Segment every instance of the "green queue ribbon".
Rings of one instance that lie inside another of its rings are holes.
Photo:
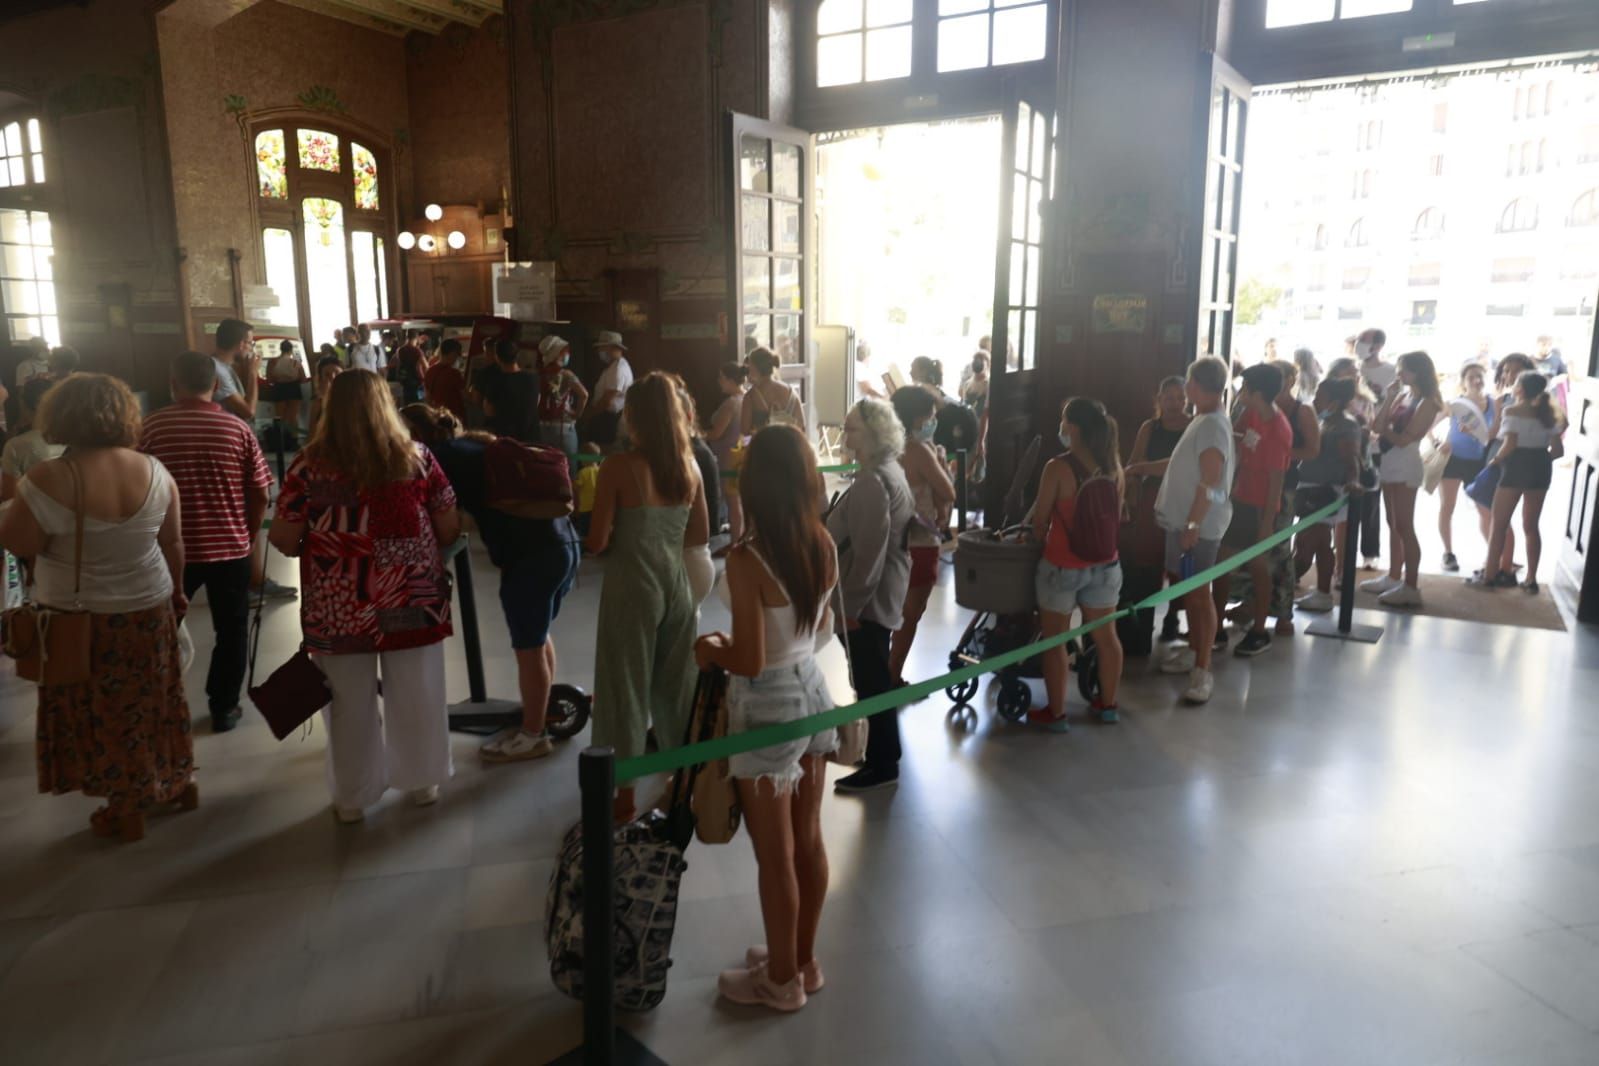
[[[803,738],[920,700],[950,686],[1014,665],[1140,610],[1176,600],[1276,547],[1303,529],[1336,513],[1348,500],[1342,496],[1291,525],[1203,571],[1167,587],[1130,606],[1059,634],[925,680],[805,718],[618,761],[614,772],[618,784]]]
[[[858,464],[851,463],[820,465],[817,470],[822,473],[845,473],[858,471]],[[599,454],[583,453],[577,453],[574,458],[579,464],[599,464],[607,457]],[[720,472],[721,479],[736,479],[740,473],[734,469]]]

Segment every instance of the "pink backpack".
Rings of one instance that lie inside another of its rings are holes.
[[[1063,457],[1071,468],[1078,483],[1073,518],[1065,534],[1071,552],[1084,562],[1095,564],[1108,561],[1116,557],[1121,519],[1120,501],[1116,483],[1102,473],[1091,474],[1075,456],[1068,452]]]

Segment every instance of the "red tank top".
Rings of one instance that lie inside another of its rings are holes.
[[[1084,561],[1072,552],[1068,536],[1075,514],[1077,495],[1075,491],[1069,498],[1057,499],[1046,534],[1044,557],[1050,564],[1063,569],[1084,569],[1118,560],[1119,554],[1098,563]],[[1080,489],[1082,484],[1092,473],[1068,456],[1063,456],[1062,461],[1067,462]]]

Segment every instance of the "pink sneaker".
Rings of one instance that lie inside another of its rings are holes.
[[[822,990],[826,982],[818,961],[813,959],[810,963],[800,969],[800,976],[802,977],[804,990],[807,996],[813,995]],[[751,969],[765,969],[769,960],[769,951],[766,945],[757,945],[748,949],[746,955],[746,965]]]
[[[732,1002],[744,1005],[757,1005],[783,1012],[793,1012],[804,1008],[807,1000],[802,979],[798,974],[786,984],[780,985],[768,978],[764,967],[750,969],[734,969],[721,972],[718,981],[718,993]]]

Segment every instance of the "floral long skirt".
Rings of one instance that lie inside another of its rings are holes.
[[[190,780],[194,762],[190,715],[184,690],[176,619],[168,603],[148,610],[91,616],[91,679],[81,684],[40,686],[37,720],[38,790],[58,794],[74,791],[106,799],[112,810],[130,812],[176,800]]]

